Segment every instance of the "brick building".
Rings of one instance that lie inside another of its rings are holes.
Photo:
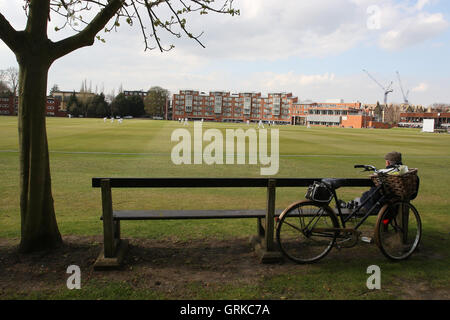
[[[18,115],[18,96],[14,97],[13,95],[0,96],[0,115]],[[60,105],[60,101],[52,97],[47,97],[46,106],[46,116],[50,116],[63,117],[67,116],[65,111],[61,110]]]
[[[273,122],[291,124],[290,110],[293,104],[297,103],[298,98],[292,96],[292,93],[269,93],[267,97],[262,97],[260,93],[245,93],[231,94],[227,92],[218,91],[207,94],[203,92],[188,90],[181,90],[178,94],[174,94],[172,103],[173,115],[174,120],[181,118],[187,118],[191,120],[197,120],[202,119],[211,121],[228,122],[245,122],[248,120],[254,122],[261,120]]]
[[[46,115],[49,116],[60,117],[64,117],[68,116],[66,110],[62,110],[61,106],[61,102],[60,100],[53,97],[47,97],[46,110]]]
[[[15,97],[11,94],[6,94],[8,95],[4,95],[0,96],[0,115],[17,115],[18,105],[18,97]]]
[[[421,112],[423,113],[415,112],[406,112],[400,114],[400,121],[398,125],[401,127],[413,127],[417,128],[422,127],[424,119],[435,119],[435,128],[450,128],[450,112],[443,113],[437,112]]]
[[[299,102],[298,97],[294,97],[291,93],[269,93],[266,98],[259,93],[251,92],[233,94],[221,91],[208,93],[191,90],[180,90],[179,93],[173,95],[173,113],[172,120],[188,118],[190,120],[200,120],[224,122],[257,122],[261,120],[264,122],[273,121],[278,124],[284,124],[320,126],[339,126],[360,128],[365,127],[381,127],[371,116],[366,114],[360,103],[329,103]]]
[[[372,115],[360,114],[350,114],[350,115],[342,117],[342,121],[341,126],[343,127],[358,128],[367,128],[388,129],[392,127],[392,126],[387,123],[379,122],[380,121],[375,121],[373,116]]]
[[[307,113],[306,121],[308,125],[312,125],[343,126],[342,121],[347,120],[348,116],[353,115],[357,115],[362,114],[361,103],[311,103],[306,111]],[[351,124],[347,125],[351,127]]]

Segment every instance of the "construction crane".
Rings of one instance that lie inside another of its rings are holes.
[[[393,84],[392,80],[388,87],[385,87],[380,84],[367,70],[363,69],[364,72],[379,86],[383,89],[384,93],[384,104],[387,105],[387,100],[388,94],[393,92],[393,89],[391,88]]]
[[[398,71],[396,72],[398,77],[400,88],[401,89],[405,105],[409,105],[408,97],[409,93],[409,89],[406,94],[407,95],[405,95],[402,84],[400,77],[400,75]]]

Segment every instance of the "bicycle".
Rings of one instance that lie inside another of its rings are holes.
[[[395,261],[407,259],[416,249],[420,242],[422,231],[422,226],[419,212],[410,202],[417,194],[418,190],[417,169],[410,169],[407,175],[400,176],[389,175],[385,172],[370,165],[355,165],[354,168],[364,168],[364,171],[375,171],[371,177],[376,187],[374,191],[361,203],[349,209],[342,208],[343,201],[339,199],[336,193],[337,189],[346,185],[347,179],[323,179],[310,186],[304,200],[293,203],[283,211],[277,219],[276,238],[281,252],[292,261],[299,263],[310,263],[318,261],[327,255],[335,245],[339,248],[352,247],[359,241],[361,233],[358,229],[370,216],[377,215],[374,232],[375,241],[381,252],[388,258]],[[347,227],[346,223],[355,218],[361,219],[354,228]],[[378,199],[368,210],[364,207],[374,199]],[[330,204],[334,198],[336,205],[336,210],[331,209]]]

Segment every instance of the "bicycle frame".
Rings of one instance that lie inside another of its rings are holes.
[[[356,216],[359,211],[363,208],[368,201],[372,200],[375,194],[377,194],[382,187],[380,184],[368,197],[368,198],[351,211],[351,213],[345,218],[343,214],[341,208],[339,204],[339,199],[336,193],[336,189],[331,189],[332,194],[335,201],[338,212],[339,217],[343,228],[347,228],[346,227],[345,223],[352,218]],[[361,219],[354,229],[357,230],[365,221],[370,216],[377,206],[379,206],[387,197],[383,195],[367,212]]]

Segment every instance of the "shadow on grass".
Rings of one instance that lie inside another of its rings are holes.
[[[64,245],[53,251],[24,255],[17,253],[17,240],[0,239],[0,299],[218,299],[449,299],[449,282],[447,242],[444,234],[426,234],[418,252],[409,259],[398,263],[391,262],[383,256],[375,245],[360,244],[353,248],[339,250],[333,249],[327,257],[317,263],[309,265],[298,265],[287,260],[276,264],[260,264],[258,258],[246,238],[181,240],[174,238],[159,240],[130,238],[130,249],[121,270],[102,272],[93,270],[93,264],[101,248],[101,237],[64,236]],[[367,269],[371,265],[378,265],[381,269],[381,290],[370,290],[366,287]],[[73,264],[81,268],[81,290],[70,290],[65,286],[68,278],[67,267]]]

